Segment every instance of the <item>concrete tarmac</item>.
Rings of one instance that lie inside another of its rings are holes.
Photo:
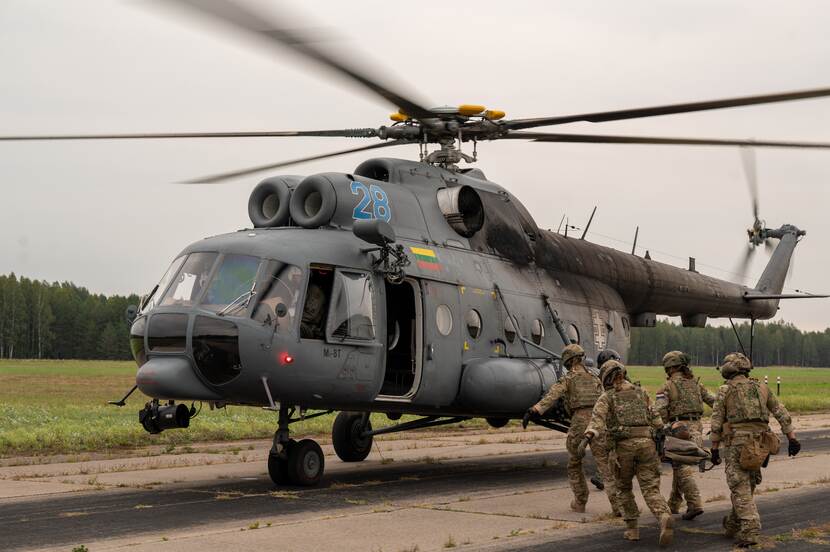
[[[581,550],[650,550],[656,543],[655,520],[644,507],[642,540],[637,544],[623,542],[621,521],[610,517],[605,493],[592,491],[586,514],[571,513],[563,435],[553,431],[509,428],[501,430],[456,430],[407,433],[378,440],[374,453],[363,463],[347,464],[338,460],[326,443],[326,475],[319,488],[275,488],[264,471],[268,442],[217,443],[170,451],[147,449],[142,456],[114,454],[43,463],[38,459],[17,459],[0,468],[0,550],[68,550],[83,544],[92,552],[127,548],[131,550],[324,550],[381,552],[441,550],[550,550],[561,544]],[[800,423],[803,452],[797,458],[773,457],[758,496],[768,546],[783,550],[812,550],[830,547],[830,508],[826,507],[830,474],[830,417],[812,417]],[[674,550],[730,550],[732,544],[720,534],[720,521],[730,504],[721,466],[698,478],[706,503],[706,513],[692,523],[678,520]],[[670,467],[664,467],[663,491],[668,494]],[[588,473],[594,472],[591,460],[586,460]]]

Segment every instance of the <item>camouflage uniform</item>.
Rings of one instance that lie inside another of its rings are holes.
[[[720,387],[714,404],[711,423],[711,436],[714,449],[722,443],[725,447],[723,455],[727,482],[731,492],[732,510],[724,520],[724,526],[728,534],[748,543],[756,542],[761,528],[760,518],[753,497],[755,489],[762,479],[760,469],[751,471],[742,468],[740,459],[743,447],[764,432],[770,431],[768,422],[770,413],[776,418],[784,435],[793,432],[792,420],[787,410],[769,390],[765,384],[750,378],[744,373],[739,373]],[[746,362],[746,373],[752,367],[743,355],[731,354],[726,357],[722,373],[729,362]]]
[[[647,392],[627,381],[623,381],[607,389],[596,402],[586,434],[593,437],[606,432],[612,445],[611,463],[614,468],[620,504],[629,529],[636,531],[639,512],[633,493],[633,478],[636,476],[646,504],[658,520],[670,527],[670,513],[666,501],[660,492],[660,463],[651,431],[662,429],[661,417],[651,407]]]
[[[698,380],[693,379],[690,371],[675,370],[669,377],[667,382],[657,391],[655,406],[665,424],[681,421],[688,427],[692,441],[699,446],[703,445],[701,417],[704,411],[703,403],[713,406],[715,398]],[[687,504],[687,512],[702,511],[703,503],[695,479],[695,466],[687,464],[678,464],[673,467],[673,476],[672,491],[668,502],[672,513],[678,513],[684,499]],[[667,369],[683,366],[686,364],[672,364],[675,359],[670,352],[664,359],[664,365],[668,363]]]
[[[553,406],[562,397],[571,416],[566,442],[569,458],[567,469],[568,479],[577,505],[583,509],[588,499],[589,494],[583,469],[582,459],[577,457],[575,453],[589,423],[592,409],[602,391],[602,387],[598,378],[587,371],[580,359],[572,363],[565,377],[552,385],[542,399],[532,407],[540,416]],[[608,447],[602,434],[590,446],[597,465],[597,469],[603,479],[608,498],[614,512],[618,511],[614,478],[609,466],[608,457]]]

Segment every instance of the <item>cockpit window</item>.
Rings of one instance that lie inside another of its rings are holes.
[[[143,307],[141,313],[146,312],[153,308],[159,302],[167,287],[179,270],[182,264],[186,260],[186,255],[182,255],[173,261],[156,287],[152,290]]]
[[[189,255],[176,275],[173,282],[164,294],[159,306],[192,306],[198,298],[206,284],[212,268],[217,257],[217,253],[206,253],[202,252]]]
[[[297,306],[303,278],[303,271],[296,266],[269,259],[258,277],[255,300],[257,301],[253,311],[252,318],[265,324],[277,323],[278,331],[291,331],[294,327],[294,322],[297,315]],[[284,314],[277,312],[284,310]]]
[[[201,304],[202,308],[224,315],[239,315],[246,312],[247,308],[256,292],[254,286],[261,258],[244,255],[235,255],[229,254],[224,257],[203,298]]]
[[[371,279],[368,274],[355,272],[337,271],[335,278],[333,304],[328,323],[328,332],[333,340],[353,339],[370,340],[375,338],[374,323],[373,292]]]

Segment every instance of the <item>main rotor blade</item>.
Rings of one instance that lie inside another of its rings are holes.
[[[409,143],[410,142],[399,140],[386,142],[376,143],[371,145],[328,153],[315,155],[291,160],[234,171],[201,177],[182,182],[188,184],[192,184],[215,183],[234,178],[268,170],[286,167],[292,165],[317,160],[325,159],[347,154]]]
[[[411,116],[417,118],[429,118],[437,116],[413,100],[383,85],[366,70],[358,65],[353,54],[351,63],[338,59],[331,53],[325,52],[314,44],[310,37],[289,27],[292,18],[283,12],[278,19],[282,20],[277,22],[263,14],[229,0],[165,0],[167,3],[181,5],[257,36],[266,38],[273,43],[290,49],[339,73],[385,99]],[[339,45],[338,49],[342,52],[343,48]]]
[[[528,132],[510,132],[498,139],[521,139],[542,142],[600,143],[634,144],[671,145],[733,146],[781,147],[788,148],[818,148],[825,149],[830,148],[830,143],[744,140],[695,138],[643,137],[631,136],[550,133]]]
[[[260,138],[267,137],[338,137],[369,138],[377,136],[377,130],[372,128],[355,129],[306,131],[252,131],[230,132],[196,132],[174,133],[143,133],[109,134],[59,135],[34,135],[0,136],[0,141],[27,141],[50,140],[78,140],[163,139],[180,139],[256,137]]]
[[[759,196],[757,182],[756,160],[755,151],[750,147],[741,147],[741,154],[744,173],[749,187],[752,202],[753,216],[755,221],[759,221]]]
[[[830,96],[830,88],[816,89],[727,99],[696,102],[622,110],[573,115],[509,120],[503,123],[503,127],[509,129],[522,129],[584,121],[589,122],[603,122],[684,113],[762,104]]]

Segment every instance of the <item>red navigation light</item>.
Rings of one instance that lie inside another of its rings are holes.
[[[291,364],[294,362],[294,357],[289,353],[285,351],[279,353],[279,359],[280,363],[284,365]]]

